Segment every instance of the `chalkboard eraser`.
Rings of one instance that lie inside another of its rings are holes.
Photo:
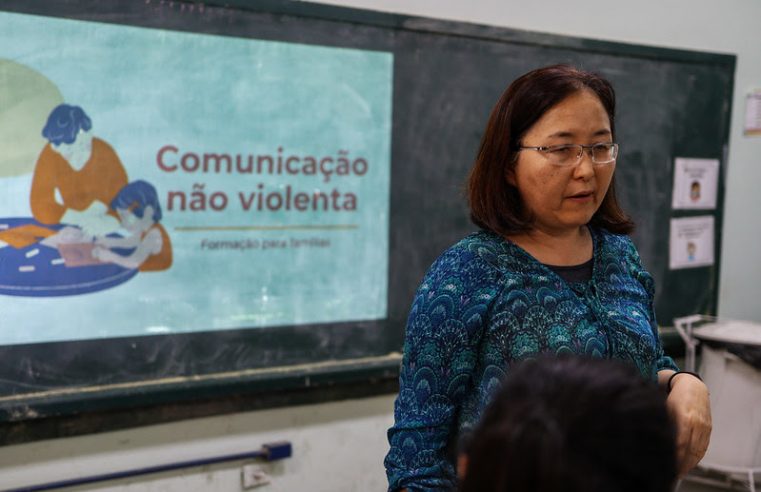
[[[288,458],[292,456],[292,447],[290,442],[286,441],[280,441],[278,442],[263,444],[262,448],[264,452],[264,458],[269,461],[273,461]]]

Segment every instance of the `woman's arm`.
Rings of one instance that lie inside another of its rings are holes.
[[[684,475],[693,468],[704,456],[709,444],[712,427],[708,387],[699,379],[689,374],[682,373],[676,375],[671,381],[671,386],[667,401],[667,406],[675,422],[677,430],[677,454],[680,477]],[[658,371],[658,383],[668,392],[667,383],[675,371],[668,369]]]
[[[95,239],[96,246],[101,246],[105,248],[135,248],[141,243],[140,234],[133,234],[123,237],[116,237],[100,236]]]
[[[133,252],[127,256],[120,255],[102,247],[96,247],[93,251],[93,256],[102,261],[114,263],[129,269],[139,268],[148,257],[161,251],[162,241],[161,233],[156,229],[152,229],[148,233],[139,243]]]
[[[400,377],[400,392],[395,404],[395,423],[388,432],[390,450],[384,461],[389,481],[389,490],[452,490],[458,485],[454,463],[458,433],[458,419],[464,399],[469,395],[472,387],[472,376],[477,360],[479,342],[493,297],[474,295],[477,291],[484,292],[489,288],[488,275],[480,275],[463,252],[450,251],[441,256],[428,273],[417,291],[407,323],[404,353]]]
[[[37,161],[32,180],[30,195],[30,204],[33,216],[38,221],[45,224],[55,224],[59,223],[67,208],[64,204],[57,201],[55,195],[60,173],[61,163],[66,161],[47,144],[43,149]]]
[[[667,400],[667,407],[673,418],[677,432],[677,457],[680,477],[684,475],[702,459],[708,447],[712,427],[709,394],[706,385],[697,378],[688,374],[681,374],[674,377]],[[648,309],[651,327],[656,341],[656,358],[655,362],[658,384],[667,391],[669,378],[676,372],[677,367],[672,358],[664,354],[659,334],[654,308],[654,279],[642,266],[639,255],[634,246],[630,241],[630,252],[634,275],[647,291],[648,299]]]

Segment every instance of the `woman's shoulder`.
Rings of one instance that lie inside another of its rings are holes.
[[[599,261],[603,268],[606,272],[623,270],[639,282],[650,292],[654,289],[654,283],[651,275],[644,267],[639,253],[636,246],[630,236],[612,233],[603,229],[592,229],[600,244],[599,253],[596,249],[596,256],[599,256]]]
[[[51,143],[47,143],[43,148],[38,158],[37,164],[38,168],[34,170],[37,171],[41,167],[61,167],[62,164],[68,166],[68,164],[62,156],[57,152],[53,148]]]
[[[438,283],[446,279],[457,279],[464,282],[482,282],[490,279],[497,281],[500,274],[500,257],[506,253],[506,242],[495,234],[485,231],[477,231],[466,236],[445,250],[432,264],[426,275],[426,280]]]
[[[116,156],[116,152],[110,144],[106,141],[98,137],[92,137],[92,152],[99,154],[102,158],[102,154],[106,154]]]
[[[435,264],[439,263],[448,264],[456,264],[460,266],[467,263],[482,263],[484,267],[498,269],[502,262],[504,255],[509,253],[509,244],[499,236],[487,231],[482,230],[469,234],[448,248],[440,255]]]
[[[592,228],[592,232],[596,237],[600,246],[601,253],[606,256],[620,261],[622,259],[639,263],[640,259],[636,246],[629,235],[625,234],[618,234],[610,232],[602,228]]]
[[[500,255],[505,254],[509,248],[509,243],[497,234],[484,230],[480,230],[469,234],[456,243],[447,250],[467,252],[492,263],[496,263],[496,258]]]

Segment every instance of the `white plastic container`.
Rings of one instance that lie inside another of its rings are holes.
[[[732,475],[741,474],[747,478],[748,489],[755,492],[754,477],[761,472],[761,371],[725,349],[726,344],[737,344],[750,347],[761,347],[761,324],[744,321],[721,320],[705,316],[692,316],[675,320],[675,327],[686,343],[686,370],[694,370],[696,347],[702,348],[699,373],[708,387],[710,394],[713,429],[709,447],[699,467],[727,473]],[[706,346],[713,342],[714,347]]]
[[[761,372],[734,355],[723,349],[714,349],[703,345],[701,366],[699,371],[710,391],[713,430],[710,445],[701,464],[713,468],[734,468],[761,469]]]

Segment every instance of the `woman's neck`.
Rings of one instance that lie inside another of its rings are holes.
[[[590,260],[593,255],[593,241],[589,230],[586,226],[582,226],[577,229],[558,231],[546,231],[536,228],[524,233],[508,236],[508,239],[523,249],[540,262],[545,264],[557,266],[570,266],[582,264]]]

